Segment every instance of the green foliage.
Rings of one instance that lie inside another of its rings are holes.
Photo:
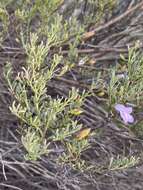
[[[1,8],[1,5],[0,8],[0,20],[2,23],[2,30],[0,32],[0,42],[2,42],[4,37],[4,35],[5,37],[8,31],[9,19],[9,18],[8,14],[5,8]]]
[[[19,0],[21,1],[16,1],[16,6],[15,6],[16,11],[15,12],[18,17],[24,22],[28,24],[35,16],[38,16],[37,19],[39,18],[43,21],[45,22],[48,19],[52,19],[48,17],[52,16],[50,15],[56,11],[62,2],[61,0],[52,0],[54,1],[48,0],[37,0],[33,1],[29,0]]]
[[[141,117],[140,119],[141,115],[137,120],[137,121],[133,126],[132,124],[131,129],[138,138],[142,139],[143,137],[143,121]],[[142,108],[141,106],[140,111],[138,108],[138,112],[142,114]]]
[[[80,24],[75,18],[67,19],[62,15],[60,15],[58,9],[62,5],[63,0],[13,0],[6,1],[2,0],[0,6],[0,18],[3,24],[3,31],[1,36],[8,31],[9,21],[9,16],[6,10],[7,6],[12,6],[15,16],[16,21],[19,25],[15,26],[18,41],[26,53],[26,62],[25,64],[16,75],[13,71],[11,63],[8,63],[5,68],[5,77],[7,81],[9,89],[13,97],[13,101],[10,107],[11,112],[21,121],[22,129],[21,135],[22,143],[27,152],[26,159],[35,160],[39,159],[44,154],[48,154],[51,148],[58,142],[64,149],[64,153],[60,157],[60,161],[68,163],[76,168],[83,168],[85,163],[81,158],[81,153],[89,147],[88,140],[86,139],[79,140],[74,137],[75,133],[82,129],[82,125],[75,119],[74,110],[81,107],[85,98],[89,93],[84,92],[80,94],[78,90],[73,88],[69,93],[68,98],[59,97],[53,98],[49,95],[47,86],[53,78],[61,76],[71,67],[78,58],[77,47],[81,39],[81,35],[84,31],[84,25]],[[113,1],[101,1],[91,1],[91,7],[93,2],[97,9],[97,14],[91,16],[92,20],[96,22],[98,19],[93,19],[98,16],[102,18],[105,9],[112,10],[109,8],[113,7]],[[59,54],[60,48],[65,42],[69,49],[68,57],[64,58]]]
[[[118,102],[126,103],[127,102],[135,103],[135,104],[139,105],[142,99],[143,85],[143,80],[142,82],[143,74],[143,57],[142,53],[138,50],[138,42],[133,48],[129,48],[129,52],[127,60],[125,57],[121,56],[122,59],[121,68],[124,67],[124,70],[121,74],[118,67],[112,70],[110,83],[108,89],[109,99],[109,103],[110,105],[114,104]],[[121,75],[121,79],[120,77]]]
[[[48,66],[44,66],[44,62],[47,55],[49,51],[49,41],[47,41],[44,46],[44,42],[38,43],[38,38],[37,34],[30,34],[30,41],[25,43],[23,41],[23,46],[27,55],[27,63],[25,67],[23,67],[16,77],[12,81],[12,69],[9,63],[5,69],[5,76],[8,82],[9,88],[15,99],[12,104],[10,108],[11,112],[19,118],[24,123],[23,127],[27,129],[23,131],[22,138],[22,142],[28,153],[26,157],[27,158],[36,160],[38,158],[43,154],[49,152],[47,144],[52,143],[56,141],[60,141],[61,143],[66,144],[65,149],[69,143],[69,137],[71,138],[74,133],[81,129],[82,125],[79,125],[77,121],[72,117],[71,110],[78,108],[82,105],[84,99],[88,94],[84,92],[80,95],[78,91],[73,88],[69,93],[69,96],[66,98],[58,98],[52,99],[52,97],[48,95],[47,88],[47,84],[52,78],[56,76],[57,67],[61,61],[62,57],[57,54],[54,54],[50,61]],[[83,150],[84,146],[80,146],[76,151]],[[81,144],[81,141],[75,145]],[[25,123],[28,127],[28,130],[25,125]]]
[[[14,0],[1,0],[0,3],[0,7],[5,9],[9,4],[13,3]]]
[[[63,163],[67,163],[72,167],[75,169],[82,170],[86,169],[87,165],[85,161],[81,159],[81,156],[82,152],[89,148],[89,144],[87,139],[84,139],[80,141],[76,140],[78,139],[73,139],[72,141],[65,144],[67,149],[65,150],[68,152],[64,152],[59,159],[60,162]]]
[[[48,1],[50,0],[43,0],[41,4],[41,0],[35,0],[32,4],[31,1],[29,1],[22,3],[21,4],[15,11],[15,13],[16,17],[20,19],[21,29],[23,33],[27,36],[27,33],[32,32],[34,29],[39,36],[50,39],[48,38],[52,39],[50,43],[54,46],[60,45],[63,42],[68,40],[72,36],[76,35],[76,38],[84,31],[84,27],[80,25],[79,24],[75,18],[68,20],[64,19],[62,15],[59,14],[57,10],[58,10],[59,6],[64,2],[60,0]],[[31,26],[35,25],[35,27]]]
[[[22,143],[24,147],[28,153],[28,154],[25,155],[25,159],[27,160],[31,160],[36,161],[41,156],[45,154],[46,154],[50,153],[48,151],[48,145],[45,139],[44,143],[38,134],[37,136],[37,134],[33,129],[29,128],[30,129],[26,129],[28,130],[24,132],[26,133],[22,136]]]
[[[93,13],[92,13],[84,18],[85,22],[97,23],[101,21],[102,21],[102,20],[104,17],[106,13],[106,17],[111,14],[113,9],[115,6],[117,2],[117,0],[88,0],[89,5],[92,10],[93,8]]]
[[[127,157],[119,157],[118,155],[117,159],[115,159],[112,157],[110,161],[109,170],[120,170],[127,169],[127,168],[135,166],[139,161],[141,159],[138,157],[133,157],[135,156]]]

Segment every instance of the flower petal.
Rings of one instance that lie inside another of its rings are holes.
[[[116,110],[120,112],[120,111],[124,111],[125,110],[125,106],[121,104],[116,104],[115,107]]]
[[[120,112],[120,115],[126,125],[128,123],[133,123],[134,121],[134,117],[133,116],[129,114],[124,112]]]
[[[133,111],[132,107],[127,107],[122,104],[116,104],[115,107],[116,111],[118,111],[119,112],[121,117],[123,120],[125,124],[132,123],[134,122],[134,118],[131,114]]]
[[[121,104],[116,104],[115,107],[116,110],[120,112],[121,111],[129,113],[132,113],[133,110],[132,107],[127,107]]]
[[[128,121],[129,123],[133,123],[134,121],[134,117],[131,115],[128,116]]]
[[[123,120],[125,124],[127,124],[129,119],[129,114],[128,114],[124,112],[120,112],[120,115]]]

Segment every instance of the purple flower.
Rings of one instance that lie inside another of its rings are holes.
[[[121,117],[123,120],[125,124],[132,123],[134,122],[134,118],[131,114],[133,110],[132,107],[127,107],[121,104],[116,104],[115,107],[116,111],[118,111],[119,112]]]

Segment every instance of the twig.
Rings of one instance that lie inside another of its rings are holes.
[[[137,10],[137,9],[141,9],[143,8],[142,5],[143,7],[143,2],[139,3],[133,7],[126,10],[128,11],[125,12],[121,15],[116,18],[113,19],[108,22],[104,25],[100,26],[97,28],[93,29],[93,30],[88,32],[83,35],[83,41],[85,41],[91,38],[92,37],[98,32],[102,30],[104,30],[109,27],[118,22],[122,19],[127,16],[131,13]]]

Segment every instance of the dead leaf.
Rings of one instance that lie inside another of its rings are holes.
[[[90,128],[85,128],[87,129],[84,129],[78,132],[78,134],[76,136],[77,139],[80,140],[84,139],[85,138],[90,134],[91,130]]]
[[[95,33],[94,31],[88,31],[90,32],[86,32],[83,36],[82,38],[83,40],[87,40],[96,34]]]
[[[76,108],[72,110],[70,110],[70,112],[73,116],[74,115],[78,116],[79,115],[84,112],[80,109]]]
[[[91,59],[88,61],[90,65],[94,65],[96,62],[96,60],[95,59]]]

